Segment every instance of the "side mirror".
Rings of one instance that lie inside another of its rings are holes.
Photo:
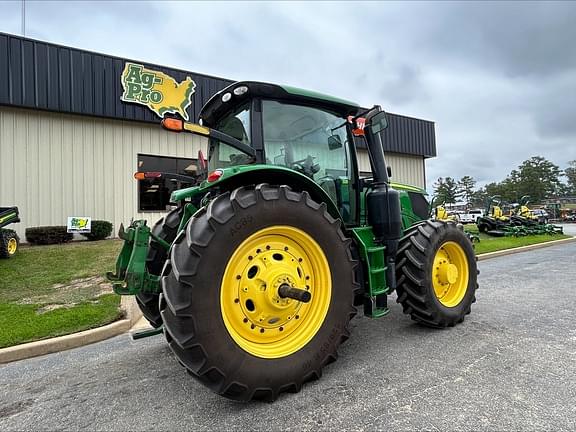
[[[332,135],[328,137],[328,144],[329,150],[333,150],[341,148],[343,144],[342,145],[341,139],[339,135]]]
[[[380,111],[371,118],[370,120],[372,132],[375,134],[379,133],[388,127],[388,123],[386,113],[385,111]]]

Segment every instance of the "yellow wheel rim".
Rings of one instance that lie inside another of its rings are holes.
[[[449,241],[441,245],[434,258],[434,263],[432,271],[432,279],[435,294],[440,303],[447,307],[455,307],[461,302],[465,295],[467,290],[469,279],[469,268],[466,254],[463,248],[455,242]]]
[[[255,356],[263,358],[278,358],[287,356],[303,348],[317,333],[326,317],[331,300],[331,274],[328,262],[321,248],[313,238],[300,229],[288,226],[273,226],[261,230],[248,237],[232,254],[226,267],[221,286],[221,311],[224,323],[231,337],[245,351]],[[283,298],[278,294],[279,286],[283,284],[309,291],[312,299],[306,303],[289,298]]]
[[[8,249],[8,254],[11,255],[15,254],[15,253],[17,249],[17,242],[15,238],[11,238],[8,240],[7,251]]]

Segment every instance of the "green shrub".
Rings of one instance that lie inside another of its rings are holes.
[[[82,233],[82,235],[86,237],[89,241],[102,240],[108,238],[112,233],[112,223],[107,221],[99,220],[93,220],[91,223],[91,233]]]
[[[70,242],[73,238],[73,234],[67,232],[67,226],[43,226],[41,227],[33,227],[25,229],[25,236],[28,242],[33,244],[44,245],[64,243]]]

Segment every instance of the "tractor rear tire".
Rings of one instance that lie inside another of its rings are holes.
[[[470,313],[471,305],[475,300],[475,292],[478,287],[477,280],[478,271],[473,246],[464,233],[455,224],[428,220],[409,229],[400,242],[397,258],[397,302],[403,306],[404,313],[409,314],[413,320],[430,327],[441,328],[453,326],[463,321],[465,316]]]
[[[19,246],[20,242],[19,238],[15,231],[10,229],[0,229],[0,258],[11,258],[16,252]]]
[[[160,303],[167,341],[178,359],[192,376],[216,393],[234,400],[275,400],[281,392],[299,392],[304,382],[320,378],[324,366],[337,359],[337,347],[349,337],[349,322],[356,312],[353,303],[356,286],[355,271],[356,262],[352,257],[349,240],[343,234],[340,220],[330,217],[324,203],[320,204],[312,200],[307,192],[294,192],[288,186],[275,187],[261,184],[253,188],[242,187],[218,196],[192,218],[185,232],[181,232],[173,244],[169,263],[165,268],[162,279],[163,292]],[[287,283],[312,296],[309,302],[283,297],[280,288]]]
[[[178,208],[171,211],[163,218],[158,221],[154,226],[152,230],[153,234],[167,242],[172,243],[176,236],[183,212],[182,208]],[[143,292],[136,294],[136,301],[144,316],[155,329],[162,325],[162,320],[159,308],[159,294]],[[146,268],[149,273],[159,276],[162,272],[165,263],[168,258],[168,251],[154,239],[151,239],[146,260]]]

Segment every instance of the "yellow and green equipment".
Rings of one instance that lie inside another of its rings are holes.
[[[350,321],[360,305],[366,317],[377,318],[388,315],[388,297],[395,291],[405,313],[426,327],[445,328],[461,323],[475,300],[477,285],[477,266],[472,244],[454,223],[429,219],[430,208],[423,189],[390,182],[391,172],[385,161],[380,133],[387,127],[387,117],[378,105],[367,110],[349,101],[295,88],[256,82],[238,82],[215,94],[200,111],[201,125],[165,117],[162,125],[170,131],[205,136],[209,141],[208,167],[199,184],[173,192],[170,200],[178,206],[151,229],[144,220],[136,220],[127,228],[121,227],[119,235],[125,242],[116,264],[116,272],[108,274],[118,294],[135,295],[144,313],[156,330],[139,336],[162,331],[178,360],[196,379],[220,395],[236,400],[275,400],[281,392],[298,392],[305,382],[321,377],[323,367],[337,359],[337,347],[350,336]],[[355,148],[360,141],[368,147],[373,177],[360,178]]]
[[[479,231],[495,237],[512,236],[522,236],[544,234],[562,234],[564,229],[560,226],[539,222],[538,217],[532,214],[528,206],[529,200],[529,196],[526,195],[521,198],[519,203],[509,206],[511,209],[509,216],[505,216],[502,210],[502,199],[498,196],[494,196],[487,200],[487,216],[482,217],[477,220],[477,224]]]
[[[20,222],[18,207],[0,207],[0,258],[10,258],[15,255],[18,249],[20,240],[18,236],[14,230],[3,228],[10,224]]]

